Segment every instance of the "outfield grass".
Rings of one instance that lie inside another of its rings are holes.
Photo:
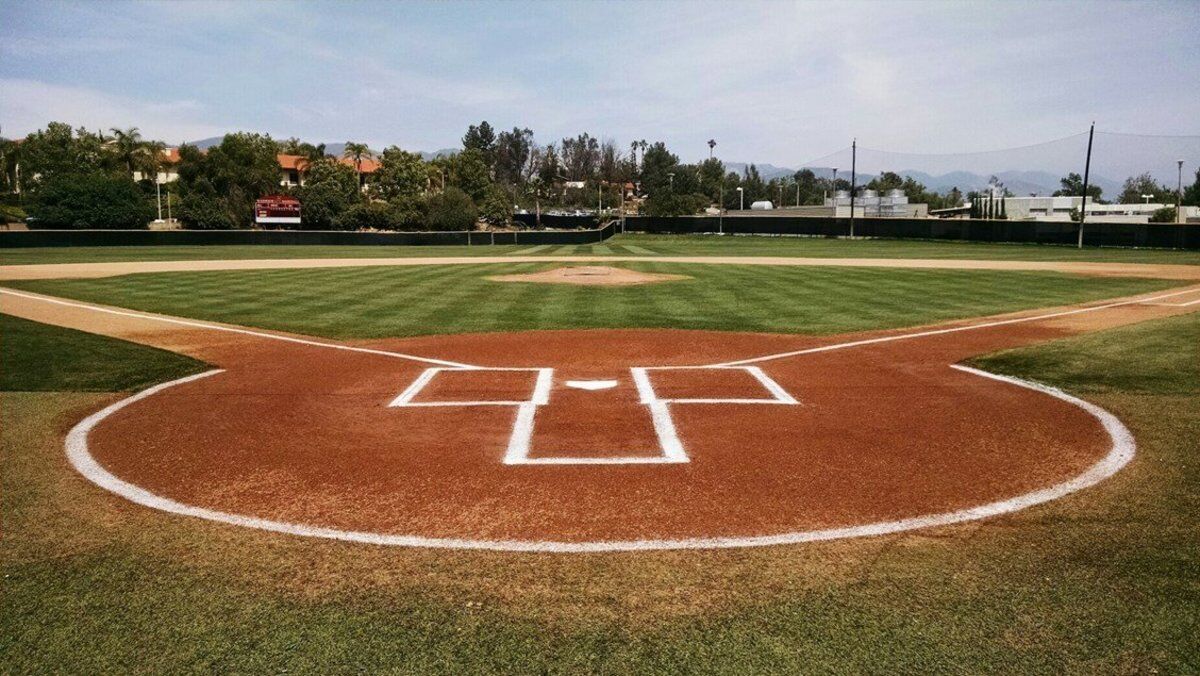
[[[106,392],[136,390],[156,383],[174,379],[206,370],[204,363],[174,353],[77,331],[44,325],[0,313],[0,391],[47,391]]]
[[[621,264],[638,270],[689,275],[688,280],[629,287],[592,287],[487,281],[485,276],[543,270],[556,264],[502,264],[164,273],[93,279],[9,282],[12,287],[141,310],[337,338],[373,338],[425,334],[549,329],[641,327],[826,334],[911,325],[1113,297],[1164,288],[1172,284],[1163,280],[1085,277],[1053,273],[1031,272],[667,264],[646,262]]]
[[[1139,440],[1138,456],[1128,468],[1099,486],[1046,505],[984,522],[878,538],[741,551],[562,556],[425,551],[322,542],[262,533],[161,514],[110,497],[73,474],[62,458],[62,434],[68,424],[112,397],[69,393],[0,394],[0,497],[5,531],[0,543],[3,597],[0,607],[0,662],[8,672],[136,672],[673,673],[886,672],[959,673],[1190,673],[1200,669],[1200,548],[1195,515],[1200,513],[1200,375],[1196,371],[1200,313],[999,354],[974,362],[981,367],[1074,388],[1121,417]]]
[[[797,237],[653,235],[628,233],[595,245],[561,246],[502,245],[492,246],[281,246],[271,245],[143,246],[0,249],[0,264],[9,265],[44,263],[185,260],[418,257],[514,255],[583,255],[760,256],[969,259],[1052,261],[1082,261],[1191,264],[1200,266],[1200,252],[1140,249],[1090,248],[1080,249],[1065,246],[926,241],[854,240]]]

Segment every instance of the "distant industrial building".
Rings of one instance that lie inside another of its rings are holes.
[[[928,216],[928,205],[923,203],[909,203],[908,198],[902,190],[896,189],[889,190],[882,194],[878,191],[869,189],[861,189],[853,199],[854,216],[871,217],[896,217],[923,218]],[[838,217],[850,217],[851,196],[849,191],[840,190],[824,200],[826,207],[832,207]]]

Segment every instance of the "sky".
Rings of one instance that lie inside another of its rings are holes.
[[[841,3],[501,2],[481,3],[257,2],[83,3],[0,0],[0,134],[19,137],[54,120],[95,128],[138,126],[145,135],[175,144],[244,129],[319,142],[360,141],[426,151],[458,146],[467,125],[487,119],[495,128],[529,127],[541,144],[585,131],[627,147],[631,139],[662,140],[686,162],[706,158],[711,137],[721,158],[796,167],[847,146],[854,137],[864,146],[900,152],[949,153],[1028,145],[1084,132],[1094,119],[1099,130],[1160,135],[1200,135],[1200,1],[1155,3],[903,2]]]

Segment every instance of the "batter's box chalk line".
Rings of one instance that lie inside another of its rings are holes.
[[[640,404],[648,409],[659,449],[655,455],[619,455],[602,451],[579,451],[570,456],[533,456],[531,450],[538,409],[550,404],[550,396],[554,380],[554,368],[482,367],[466,369],[438,367],[426,369],[387,406],[398,408],[499,406],[516,407],[516,413],[511,434],[502,462],[506,465],[601,465],[624,464],[673,464],[690,462],[689,457],[677,431],[671,412],[671,405],[708,404],[743,405],[747,404],[798,405],[798,401],[757,366],[657,366],[630,368],[631,378],[637,390]],[[457,400],[453,399],[416,400],[418,396],[443,373],[506,372],[535,374],[534,384],[527,398],[522,400],[502,399]],[[705,371],[722,372],[739,371],[748,374],[761,386],[766,396],[754,398],[660,398],[653,387],[651,373],[668,371]],[[580,381],[566,381],[565,385],[572,386]]]

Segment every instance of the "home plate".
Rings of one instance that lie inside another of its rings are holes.
[[[593,390],[609,389],[614,387],[618,384],[616,380],[569,380],[564,383],[569,387],[585,390]]]

